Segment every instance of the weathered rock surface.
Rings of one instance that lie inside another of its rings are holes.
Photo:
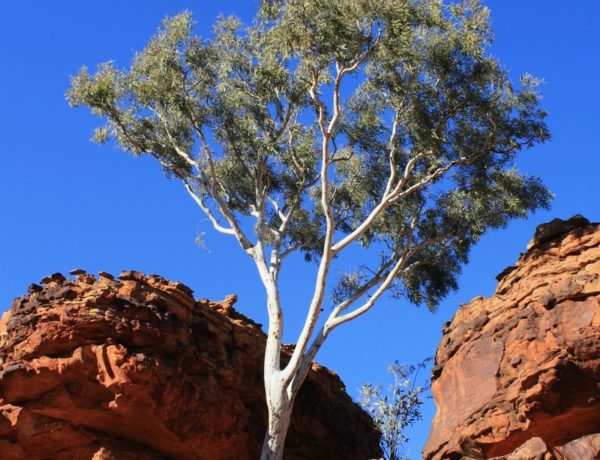
[[[81,270],[74,270],[75,281],[56,274],[43,279],[43,286],[30,285],[30,295],[16,299],[0,324],[0,456],[3,460],[46,459],[66,460],[235,459],[258,459],[266,423],[262,379],[262,357],[266,338],[259,326],[233,309],[234,295],[221,302],[194,300],[191,290],[182,284],[134,272],[124,272],[117,281],[105,272],[97,279]],[[286,459],[365,459],[379,456],[378,437],[365,413],[350,400],[338,376],[315,363],[297,400],[287,447]]]
[[[499,274],[499,284],[492,298],[474,298],[470,304],[462,306],[446,329],[437,352],[432,389],[438,409],[424,453],[425,460],[500,458],[510,460],[542,459],[587,460],[600,458],[600,225],[590,223],[579,215],[567,221],[554,221],[539,227],[527,253],[522,255],[516,265]]]

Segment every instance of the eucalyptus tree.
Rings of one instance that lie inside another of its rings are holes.
[[[501,64],[488,52],[491,39],[488,10],[474,0],[446,3],[440,0],[263,0],[253,23],[247,27],[234,17],[219,19],[210,38],[196,37],[190,13],[168,18],[143,51],[136,54],[129,69],[119,69],[111,62],[100,65],[93,75],[84,68],[74,77],[67,97],[72,106],[87,106],[106,121],[94,134],[95,141],[114,140],[124,151],[156,158],[168,176],[179,180],[218,233],[229,234],[255,263],[265,289],[269,322],[264,362],[264,377],[269,420],[261,458],[280,460],[294,400],[317,352],[336,328],[367,313],[385,293],[433,308],[457,283],[457,275],[472,246],[488,228],[504,227],[511,218],[526,216],[528,212],[548,205],[550,195],[539,179],[522,174],[514,168],[517,152],[549,138],[534,78],[527,76],[513,84]],[[305,281],[312,297],[307,301],[305,321],[289,361],[284,366],[281,357],[284,310],[278,286],[285,259],[296,252],[316,264],[316,279]],[[363,247],[367,263],[334,277],[349,264],[343,256],[350,247]]]

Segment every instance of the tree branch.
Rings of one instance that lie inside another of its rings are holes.
[[[330,164],[329,144],[340,115],[340,89],[343,77],[346,72],[345,68],[341,68],[336,78],[333,91],[333,100],[334,112],[327,128],[325,128],[325,105],[317,95],[318,81],[318,74],[313,71],[313,81],[310,90],[311,97],[319,109],[319,124],[323,138],[322,143],[321,174],[321,205],[326,219],[326,230],[323,247],[323,253],[318,269],[314,293],[304,325],[291,358],[284,371],[284,380],[288,383],[294,378],[319,317],[324,296],[329,269],[333,255],[331,248],[335,226],[333,210],[330,200],[330,186],[328,172]]]
[[[357,228],[332,246],[332,252],[336,254],[363,235],[372,225],[375,220],[380,216],[383,211],[393,203],[392,199],[406,182],[410,176],[418,160],[429,154],[430,152],[418,154],[409,160],[406,165],[403,176],[391,192],[390,190],[395,173],[390,173],[390,177],[384,193],[379,203],[375,206],[371,212]]]
[[[214,199],[220,212],[227,221],[233,230],[238,241],[242,247],[249,255],[253,256],[254,245],[250,241],[242,230],[239,223],[228,206],[223,200],[219,192],[216,188],[218,181],[210,147],[209,147],[203,132],[200,129],[199,133],[203,149],[206,155],[210,173],[210,179],[208,179],[201,168],[200,172],[202,180],[205,181],[207,187],[210,186],[212,199]]]
[[[207,205],[203,201],[194,191],[191,185],[184,181],[184,185],[188,193],[207,216],[216,230],[224,234],[236,236],[235,232],[233,228],[228,228],[224,227],[220,224],[215,216]]]
[[[448,250],[447,244],[455,237],[451,231],[420,242],[413,246],[411,236],[403,253],[395,262],[393,258],[388,259],[373,276],[350,298],[336,306],[330,314],[324,325],[320,329],[302,360],[298,376],[308,371],[312,361],[328,336],[337,327],[362,315],[371,309],[398,276],[407,274],[426,261],[419,261],[405,267],[406,263],[415,252],[427,246],[446,240],[446,245],[433,257],[439,257]],[[383,282],[369,299],[360,307],[345,315],[339,316],[345,310],[363,296],[372,288],[383,280]],[[418,220],[418,216],[413,219],[410,228],[410,236],[414,232]],[[293,384],[299,386],[302,380],[301,378],[295,378]],[[391,265],[395,265],[390,271],[386,272]]]

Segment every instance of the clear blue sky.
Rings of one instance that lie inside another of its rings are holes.
[[[158,164],[148,159],[134,159],[111,147],[87,142],[97,121],[85,110],[69,110],[64,97],[71,76],[83,63],[93,69],[97,63],[112,59],[120,66],[128,65],[135,50],[141,49],[164,17],[187,8],[194,12],[198,33],[207,35],[218,13],[234,13],[248,20],[258,4],[252,0],[191,1],[181,0],[25,1],[0,1],[0,159],[0,310],[8,309],[13,298],[26,292],[27,285],[51,273],[81,267],[93,272],[103,270],[117,274],[124,269],[135,269],[182,281],[193,288],[197,297],[219,299],[232,292],[239,295],[238,309],[260,322],[266,323],[263,292],[252,264],[227,237],[215,234],[178,182],[165,179]],[[386,366],[395,359],[411,364],[435,353],[443,323],[451,318],[459,305],[478,295],[491,295],[495,286],[494,276],[517,259],[538,224],[554,217],[567,217],[580,212],[592,220],[600,220],[599,190],[600,78],[599,52],[600,48],[600,3],[596,0],[569,2],[538,0],[489,0],[497,40],[492,50],[516,77],[526,71],[546,80],[544,106],[548,109],[553,141],[522,154],[516,166],[544,179],[556,196],[551,212],[539,212],[526,221],[516,221],[506,230],[487,235],[472,253],[471,262],[464,270],[459,291],[444,301],[435,315],[399,301],[385,300],[365,317],[336,331],[317,359],[340,374],[353,397],[362,382],[387,383]],[[284,300],[287,306],[288,341],[294,339],[308,294],[310,266],[296,263],[284,278]],[[435,408],[428,402],[424,419],[410,434],[409,456],[419,458]],[[207,232],[208,254],[193,243],[197,232]]]

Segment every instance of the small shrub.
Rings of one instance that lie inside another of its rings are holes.
[[[422,418],[421,409],[425,392],[429,389],[428,385],[418,386],[416,384],[419,372],[424,369],[431,358],[429,358],[416,365],[405,365],[396,361],[388,367],[388,371],[393,375],[394,381],[385,392],[380,385],[373,385],[366,382],[360,389],[360,398],[359,402],[372,418],[375,424],[382,434],[381,445],[386,460],[402,460],[408,458],[401,455],[408,440],[403,431]]]

